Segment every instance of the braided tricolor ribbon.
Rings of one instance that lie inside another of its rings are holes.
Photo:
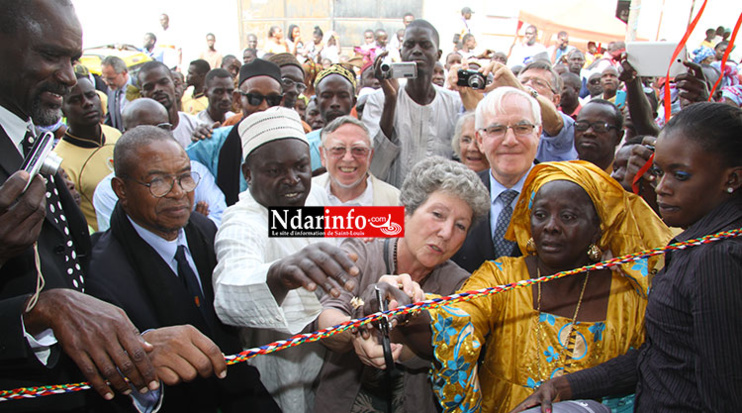
[[[463,301],[468,301],[477,297],[492,295],[518,288],[528,287],[539,283],[546,282],[587,271],[598,270],[613,267],[646,258],[663,254],[668,251],[682,250],[691,247],[739,236],[742,232],[742,227],[729,231],[725,231],[695,239],[676,243],[663,247],[617,257],[594,264],[537,278],[465,292],[414,303],[392,310],[372,314],[362,318],[348,321],[341,324],[311,333],[299,334],[288,339],[278,341],[256,348],[249,349],[234,355],[224,357],[228,365],[239,363],[260,355],[268,354],[298,346],[304,343],[317,341],[378,320],[385,315],[390,316],[412,314],[426,309]],[[22,388],[0,391],[0,402],[4,401],[38,397],[73,392],[91,389],[87,382],[70,384]]]

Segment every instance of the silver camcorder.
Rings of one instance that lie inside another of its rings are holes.
[[[380,68],[383,79],[400,78],[413,79],[417,77],[417,66],[416,62],[397,62],[393,63],[390,59],[386,59],[381,63]]]

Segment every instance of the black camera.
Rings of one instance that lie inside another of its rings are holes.
[[[488,75],[486,79],[479,71],[471,70],[459,69],[457,73],[458,77],[457,86],[469,87],[473,89],[484,89],[487,84],[491,83],[493,78],[492,74]]]

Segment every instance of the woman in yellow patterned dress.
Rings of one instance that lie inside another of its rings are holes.
[[[649,282],[658,264],[656,257],[623,265],[617,272],[606,269],[579,274],[542,284],[441,307],[429,311],[432,334],[433,386],[444,411],[460,411],[507,412],[551,377],[599,364],[643,343],[643,319]],[[506,238],[517,241],[524,257],[506,257],[484,263],[461,288],[465,291],[505,284],[576,268],[611,256],[617,256],[665,245],[671,237],[669,230],[641,198],[627,192],[603,171],[586,161],[543,163],[535,166],[528,177],[516,206]],[[423,349],[418,342],[407,342],[418,354],[430,353],[430,348]],[[419,316],[414,325],[428,318]]]

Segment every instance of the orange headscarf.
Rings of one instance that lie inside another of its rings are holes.
[[[621,185],[602,170],[590,162],[582,161],[540,163],[533,167],[527,178],[513,213],[505,238],[517,242],[522,253],[526,255],[526,243],[531,237],[531,225],[530,221],[531,209],[535,195],[544,184],[558,180],[564,180],[575,183],[585,190],[590,197],[600,220],[601,236],[598,246],[602,251],[610,250],[613,256],[620,256],[667,245],[672,236],[669,229],[641,197],[625,191]],[[652,257],[647,262],[647,266],[635,262],[622,265],[622,270],[631,277],[646,276],[658,265],[659,257]]]

